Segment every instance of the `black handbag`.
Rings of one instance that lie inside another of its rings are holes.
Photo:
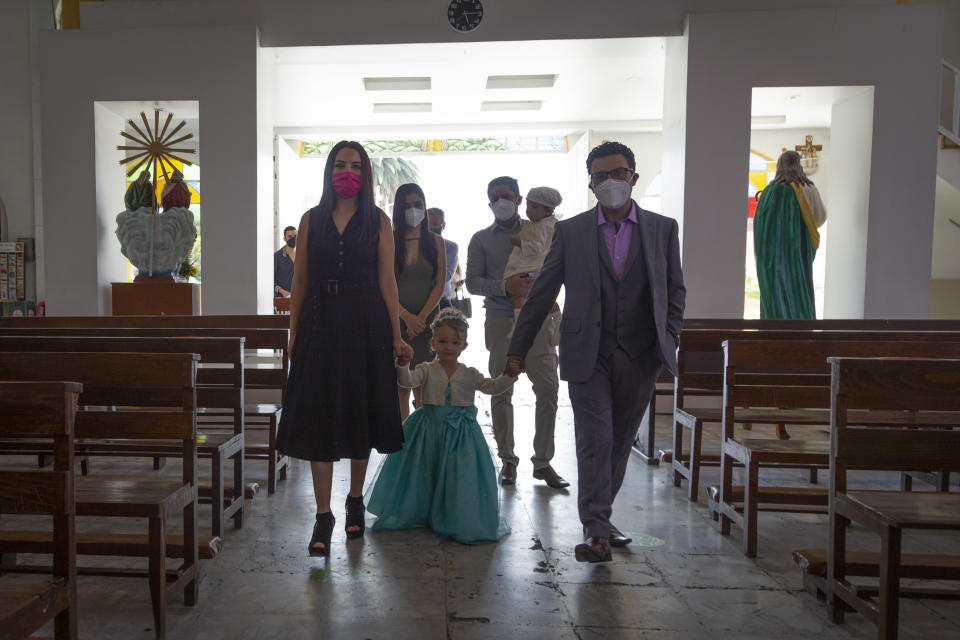
[[[472,318],[472,300],[470,296],[465,296],[462,287],[456,289],[455,295],[450,300],[450,304],[459,311],[467,318]]]

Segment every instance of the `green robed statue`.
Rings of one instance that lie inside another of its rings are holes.
[[[134,211],[142,207],[152,207],[153,203],[153,185],[150,179],[150,171],[144,170],[139,175],[136,181],[132,181],[125,194],[124,201],[128,210]]]
[[[765,188],[760,196],[754,218],[754,244],[761,305],[761,319],[816,319],[812,270],[812,265],[820,240],[818,229],[826,220],[826,211],[816,187],[805,175],[800,162],[800,154],[794,151],[786,151],[778,158],[776,175],[772,183]]]

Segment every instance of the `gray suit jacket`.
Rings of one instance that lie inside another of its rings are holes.
[[[508,351],[508,355],[526,356],[561,287],[565,285],[566,295],[561,326],[560,353],[560,378],[572,382],[584,382],[593,374],[598,356],[601,333],[599,230],[597,223],[597,208],[556,224],[551,249],[520,313]],[[681,328],[685,299],[685,289],[682,276],[677,223],[673,219],[641,209],[637,206],[640,244],[632,241],[624,273],[629,271],[631,261],[641,256],[645,259],[652,300],[653,320],[650,324],[656,327],[660,357],[666,367],[676,375],[676,347]],[[620,284],[620,288],[632,286],[627,277]],[[636,295],[640,295],[640,287],[636,286]]]

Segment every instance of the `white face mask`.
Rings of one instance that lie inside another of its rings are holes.
[[[505,199],[500,199],[489,205],[497,220],[505,222],[509,220],[515,216],[517,211],[517,206],[515,202]]]
[[[594,192],[598,200],[603,207],[609,209],[616,209],[622,206],[629,200],[632,188],[629,182],[611,178],[593,187]]]
[[[412,227],[416,227],[420,225],[425,216],[425,210],[417,208],[408,208],[405,212],[405,218],[407,226]]]

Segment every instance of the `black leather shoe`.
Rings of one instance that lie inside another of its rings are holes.
[[[570,483],[566,481],[560,476],[556,472],[550,465],[533,471],[533,478],[540,480],[544,480],[550,488],[560,489],[565,488],[570,486]]]
[[[577,561],[594,563],[601,562],[607,562],[612,560],[612,556],[607,538],[596,536],[588,536],[583,543],[576,545],[575,550],[575,557]]]
[[[515,485],[517,476],[516,466],[508,462],[504,462],[500,474],[500,479],[501,485]]]
[[[625,535],[611,523],[610,526],[609,543],[611,547],[624,547],[628,545],[633,541],[632,538]]]

